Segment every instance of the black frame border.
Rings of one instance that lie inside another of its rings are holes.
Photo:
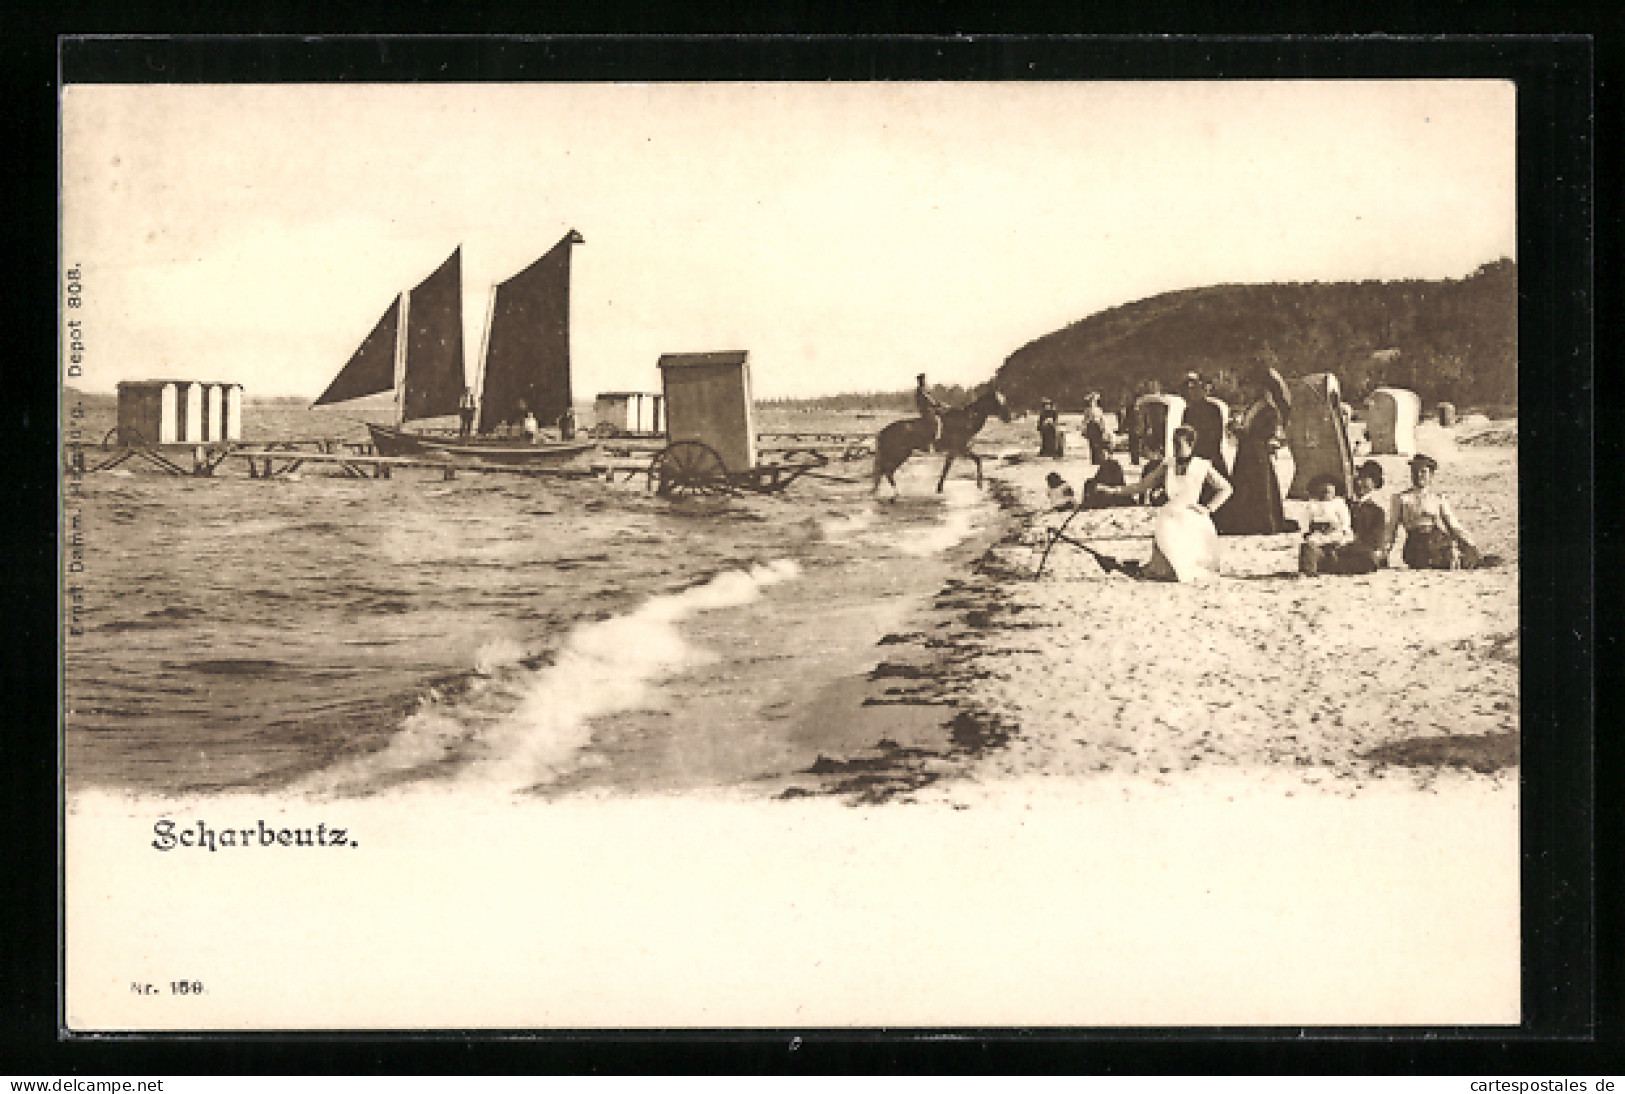
[[[1517,1029],[811,1030],[385,1034],[213,1035],[177,1037],[77,1037],[47,1044],[41,1068],[164,1072],[183,1059],[206,1070],[243,1071],[270,1056],[297,1070],[421,1070],[435,1055],[473,1071],[503,1072],[524,1059],[557,1071],[742,1070],[1040,1070],[1122,1071],[1319,1070],[1336,1055],[1356,1070],[1473,1071],[1472,1060],[1534,1058],[1588,1044],[1618,1028],[1611,1015],[1598,1015],[1597,974],[1618,985],[1619,958],[1596,944],[1596,928],[1619,926],[1611,907],[1596,905],[1593,842],[1598,822],[1618,840],[1617,814],[1597,814],[1592,761],[1618,763],[1611,737],[1592,741],[1597,553],[1618,558],[1612,527],[1596,529],[1593,475],[1614,475],[1605,459],[1593,465],[1593,323],[1608,321],[1593,302],[1595,124],[1594,41],[1583,36],[1351,37],[1105,37],[917,35],[873,39],[844,36],[571,37],[377,36],[332,38],[119,36],[63,38],[57,78],[71,82],[194,82],[607,80],[1332,79],[1447,78],[1512,79],[1518,83],[1523,690],[1523,847],[1524,1023]],[[56,893],[49,893],[50,914],[29,916],[34,948],[7,965],[24,973],[20,991],[7,991],[6,1008],[36,1032],[41,1015],[59,1018],[54,972],[41,981],[39,955],[56,964]],[[5,767],[12,830],[38,830],[57,761],[53,739],[40,754],[30,744]],[[55,543],[13,530],[13,558],[40,558],[47,582],[15,590],[32,610],[20,629],[39,648],[55,629]],[[55,436],[22,456],[18,500],[54,508]],[[35,407],[34,427],[11,431],[12,438],[43,440],[38,422],[55,421],[55,376],[30,367],[22,407]],[[29,911],[38,912],[34,865],[56,866],[55,831],[43,830],[49,848],[22,847]],[[56,183],[33,161],[8,184],[37,209]],[[28,698],[23,726],[56,725],[55,696],[38,708],[33,675],[10,678]],[[55,151],[55,118],[9,122],[35,153]],[[39,349],[55,354],[55,284],[30,316],[44,327]],[[28,253],[55,257],[54,222],[31,237],[6,227]],[[479,1041],[477,1061],[462,1049]]]

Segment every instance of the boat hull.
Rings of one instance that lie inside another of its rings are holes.
[[[517,443],[509,439],[471,439],[462,440],[425,436],[368,424],[377,453],[383,456],[412,456],[451,457],[514,465],[555,462],[572,458],[595,448],[597,444],[591,440],[531,444]]]

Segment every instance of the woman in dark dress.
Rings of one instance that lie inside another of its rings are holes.
[[[1273,453],[1279,446],[1283,428],[1290,410],[1290,400],[1284,380],[1274,368],[1262,367],[1251,377],[1250,384],[1255,400],[1246,413],[1230,478],[1233,492],[1228,501],[1214,513],[1214,522],[1221,535],[1273,535],[1296,530],[1296,523],[1285,520],[1281,488],[1273,464]]]
[[[1209,397],[1206,387],[1197,373],[1193,372],[1187,375],[1183,391],[1185,402],[1184,423],[1195,429],[1197,436],[1195,455],[1208,461],[1222,477],[1229,478],[1230,472],[1222,452],[1226,424],[1218,404]]]
[[[1051,398],[1043,398],[1037,424],[1037,429],[1040,436],[1040,457],[1060,458],[1064,455],[1060,437],[1058,413]]]

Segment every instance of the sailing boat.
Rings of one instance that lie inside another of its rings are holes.
[[[493,286],[482,355],[477,437],[456,439],[402,430],[404,422],[458,414],[464,390],[461,257],[460,246],[433,274],[394,301],[315,405],[332,404],[393,390],[397,394],[395,427],[367,423],[378,453],[387,456],[446,454],[507,463],[527,463],[573,456],[594,447],[591,441],[528,444],[511,436],[493,436],[497,430],[517,426],[528,412],[545,422],[554,421],[571,406],[569,346],[569,289],[571,246],[585,241],[573,229],[535,263],[506,281]]]

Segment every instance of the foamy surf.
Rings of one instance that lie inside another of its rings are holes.
[[[593,718],[652,706],[657,683],[672,674],[710,660],[711,654],[685,640],[679,624],[698,613],[747,605],[759,598],[764,589],[800,576],[800,566],[792,560],[780,560],[743,571],[726,571],[680,592],[653,597],[625,616],[578,625],[569,631],[550,664],[533,670],[522,666],[528,652],[511,639],[495,639],[479,648],[473,668],[478,675],[463,692],[445,698],[430,690],[385,748],[321,777],[318,788],[344,793],[372,788],[396,775],[455,763],[457,779],[518,790],[552,782],[580,762],[579,751],[591,741]]]
[[[495,638],[486,642],[476,651],[473,670],[482,676],[489,677],[503,669],[521,662],[529,655],[524,646],[510,638]]]
[[[874,511],[872,506],[840,518],[822,519],[818,523],[820,533],[825,539],[836,541],[844,540],[863,532],[874,524]]]
[[[966,488],[963,484],[953,484],[943,494],[946,513],[940,523],[928,528],[907,530],[897,536],[895,542],[898,550],[907,555],[919,557],[935,554],[961,543],[976,530],[975,509],[981,494],[973,487]]]
[[[780,560],[745,571],[727,571],[679,593],[654,597],[626,616],[579,626],[570,633],[553,664],[535,673],[519,706],[491,733],[489,760],[476,766],[469,776],[501,782],[515,789],[553,780],[590,738],[591,718],[649,706],[655,683],[682,668],[709,660],[709,655],[686,641],[678,626],[684,619],[701,612],[741,606],[754,602],[765,588],[798,577],[801,568],[792,560]]]

